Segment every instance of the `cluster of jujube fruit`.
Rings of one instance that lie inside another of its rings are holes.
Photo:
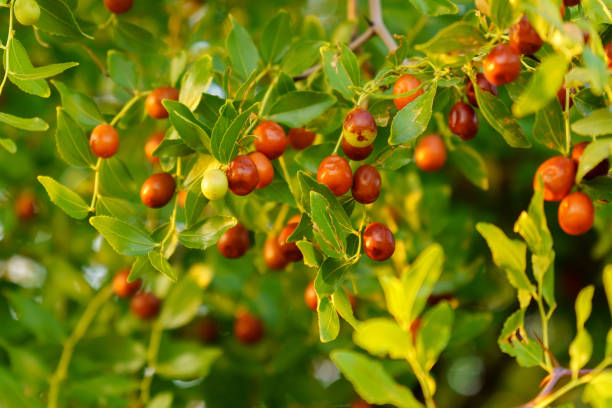
[[[134,315],[141,319],[146,320],[154,318],[158,315],[161,305],[161,300],[151,292],[144,291],[140,291],[143,282],[140,278],[129,283],[128,279],[130,272],[130,268],[125,268],[118,271],[113,278],[112,285],[114,293],[120,298],[126,299],[131,297],[130,304],[130,309]]]

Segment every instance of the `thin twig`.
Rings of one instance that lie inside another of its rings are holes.
[[[546,384],[534,399],[525,404],[520,406],[519,408],[533,408],[537,406],[539,402],[540,402],[551,394],[559,381],[564,378],[572,376],[572,371],[568,369],[561,367],[557,367],[545,378]],[[583,369],[578,372],[579,376],[583,376],[589,374],[594,371],[591,369]]]
[[[381,0],[369,0],[370,18],[373,24],[374,29],[388,49],[392,51],[396,50],[398,47],[396,42],[384,23],[382,16],[382,11]]]
[[[91,49],[84,44],[80,42],[79,43],[79,44],[87,53],[93,61],[98,67],[102,72],[104,76],[109,77],[109,74],[104,64],[95,54]]]

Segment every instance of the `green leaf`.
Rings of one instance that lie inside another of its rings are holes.
[[[457,6],[453,2],[449,0],[410,0],[413,6],[419,10],[424,14],[435,16],[449,14],[456,14],[458,10]]]
[[[150,32],[140,27],[130,23],[122,19],[114,19],[111,30],[114,42],[120,47],[127,51],[133,52],[139,54],[155,54],[158,50],[160,41],[153,36]]]
[[[148,233],[130,224],[118,219],[106,216],[95,216],[90,218],[90,224],[102,235],[115,251],[123,255],[132,256],[146,255],[150,251],[155,248],[156,244]]]
[[[152,271],[152,265],[150,264],[148,256],[138,256],[131,266],[130,273],[127,279],[128,282],[132,282],[136,280],[145,276],[147,272]]]
[[[300,251],[303,255],[305,265],[314,268],[319,268],[323,259],[323,256],[313,243],[305,240],[301,240],[296,243]]]
[[[330,87],[337,91],[346,99],[350,101],[356,97],[355,91],[353,87],[359,86],[358,68],[355,55],[348,48],[344,47],[340,48],[328,46],[320,47],[320,51],[322,59],[323,69]]]
[[[581,290],[578,295],[575,302],[576,322],[577,328],[579,331],[584,328],[584,325],[590,316],[592,309],[592,301],[594,293],[594,285],[589,285]]]
[[[291,27],[291,20],[289,15],[285,10],[280,10],[270,21],[265,27],[262,35],[261,48],[261,52],[264,62],[271,64],[273,64],[280,60],[287,50],[291,41],[293,35]]]
[[[201,124],[196,118],[189,108],[180,102],[165,99],[162,103],[169,113],[169,120],[176,130],[181,139],[192,149],[202,152],[209,152],[211,149],[211,141],[209,136]]]
[[[552,238],[547,225],[546,217],[544,212],[543,189],[535,191],[531,201],[527,212],[523,211],[517,220],[514,226],[514,231],[520,234],[525,240],[531,252],[538,255],[549,255],[552,250]]]
[[[79,39],[83,36],[92,40],[93,37],[83,32],[76,19],[70,7],[62,0],[37,0],[41,10],[40,18],[36,24],[36,28],[47,33],[54,35]]]
[[[571,127],[573,131],[581,135],[593,137],[612,134],[612,112],[606,108],[602,108],[594,111],[587,117],[574,122]]]
[[[507,0],[491,0],[489,4],[490,8],[490,16],[493,22],[499,29],[503,30],[507,29],[516,21],[517,15],[516,10],[513,6],[511,2]]]
[[[174,398],[173,394],[170,392],[160,392],[147,404],[146,408],[171,408]]]
[[[612,264],[605,266],[603,273],[603,283],[610,311],[611,317],[612,315]]]
[[[466,22],[460,21],[451,24],[442,29],[432,38],[426,42],[415,46],[414,48],[425,53],[430,56],[436,57],[446,64],[461,64],[468,61],[479,52],[482,46],[486,43],[486,39],[479,28],[473,24]]]
[[[498,339],[498,343],[501,350],[507,354],[516,358],[518,364],[524,367],[531,367],[543,364],[543,359],[544,353],[539,343],[527,337],[524,327],[524,321],[525,309],[520,309],[506,319],[501,333]]]
[[[245,80],[251,73],[257,69],[259,58],[259,53],[248,32],[230,15],[230,19],[233,28],[227,39],[226,44],[234,70]]]
[[[338,335],[340,326],[338,316],[328,297],[320,297],[319,305],[317,309],[319,328],[320,341],[324,343],[334,340]]]
[[[79,65],[79,62],[67,62],[65,63],[60,63],[37,67],[28,68],[28,69],[17,70],[13,67],[11,67],[11,75],[17,79],[26,81],[43,79],[55,76],[65,71],[66,70]]]
[[[0,145],[8,152],[12,154],[16,153],[17,149],[17,147],[13,140],[8,138],[0,138]]]
[[[548,105],[552,101],[557,99],[557,92],[563,85],[569,62],[566,55],[560,54],[551,54],[543,58],[540,64],[532,76],[526,88],[521,94],[512,107],[512,113],[517,117],[522,117],[539,111]]]
[[[23,118],[12,115],[6,113],[0,112],[0,122],[4,123],[16,128],[28,131],[37,132],[44,131],[48,130],[49,126],[45,121],[38,117],[30,118]]]
[[[320,56],[319,50],[324,44],[324,42],[312,40],[302,40],[300,39],[292,44],[288,51],[283,58],[281,64],[281,70],[291,76],[298,76],[311,67],[315,65]]]
[[[531,292],[535,290],[528,278],[525,272],[526,266],[526,245],[521,241],[509,239],[502,230],[492,224],[482,222],[477,224],[476,228],[486,241],[491,251],[494,263],[499,267],[505,270],[507,274],[509,282],[516,288],[525,290]]]
[[[191,227],[191,226],[197,222],[203,211],[209,201],[202,193],[201,188],[201,183],[199,178],[192,185],[188,191],[187,196],[185,202],[185,220],[187,228]]]
[[[4,293],[14,311],[19,322],[34,334],[39,341],[46,342],[51,342],[55,344],[60,344],[65,339],[66,335],[65,329],[51,312],[40,304],[16,292],[5,291]]]
[[[387,373],[381,363],[375,360],[369,358],[360,353],[348,350],[336,349],[330,353],[330,357],[342,373],[353,385],[357,393],[368,403],[380,405],[390,404],[402,408],[422,408],[423,406],[415,398],[409,389],[395,382],[391,376]]]
[[[417,355],[423,367],[429,371],[437,361],[440,354],[446,347],[451,337],[453,323],[454,321],[454,312],[448,302],[441,302],[425,313],[416,339]]]
[[[138,196],[137,192],[141,185],[137,185],[125,163],[116,156],[102,160],[99,171],[100,191],[104,194],[111,196],[114,196],[136,199]]]
[[[342,228],[337,228],[334,222],[333,215],[326,199],[320,194],[312,190],[310,194],[311,212],[311,218],[313,222],[313,231],[317,242],[321,247],[322,251],[327,255],[331,257],[339,258],[346,255],[346,246],[345,242],[347,234]]]
[[[124,54],[115,50],[109,50],[107,54],[107,64],[109,73],[112,80],[118,85],[131,90],[137,89],[138,80],[137,75],[136,65]]]
[[[594,408],[609,408],[612,403],[612,373],[608,371],[604,371],[593,377],[586,385],[582,397],[582,401],[590,405]]]
[[[78,167],[89,167],[94,166],[96,159],[92,153],[86,136],[83,131],[73,119],[62,109],[58,107],[57,114],[56,145],[61,158],[71,165]]]
[[[8,57],[11,70],[17,72],[26,71],[33,68],[33,67],[26,50],[20,41],[13,37],[8,44]],[[9,72],[8,76],[9,80],[23,91],[27,93],[46,98],[49,97],[51,92],[47,82],[43,79],[31,81],[21,80]],[[6,58],[3,58],[3,63],[6,69]]]
[[[41,407],[40,403],[33,398],[28,397],[27,389],[31,389],[31,384],[24,386],[17,381],[14,373],[8,371],[8,369],[1,365],[0,370],[0,407],[23,408],[37,408]]]
[[[103,117],[94,101],[89,97],[81,92],[75,91],[69,88],[61,82],[57,81],[51,81],[54,86],[56,87],[60,94],[63,108],[77,122],[87,130],[91,130],[97,125],[105,122]]]
[[[209,87],[213,80],[212,59],[210,55],[205,55],[205,56],[197,60],[187,71],[182,78],[179,97],[179,101],[192,111],[196,109],[200,103],[203,94]]]
[[[195,316],[203,300],[203,295],[202,290],[188,275],[180,280],[177,284],[173,285],[171,290],[164,302],[163,308],[159,317],[159,323],[166,329],[175,329],[183,326],[190,322]]]
[[[245,131],[253,120],[257,120],[254,114],[258,108],[258,104],[253,105],[247,110],[236,116],[232,116],[232,112],[235,112],[233,107],[229,107],[228,102],[222,110],[222,113],[213,130],[211,138],[211,148],[213,156],[223,164],[227,164],[233,160],[237,154],[239,146],[238,142]]]
[[[177,277],[176,273],[173,268],[168,261],[162,254],[160,251],[155,250],[151,250],[148,254],[148,258],[150,263],[153,267],[155,269],[161,273],[173,282],[177,282]]]
[[[391,134],[389,140],[389,145],[412,145],[416,138],[425,132],[430,121],[433,109],[433,103],[437,88],[437,84],[434,80],[422,95],[418,97],[400,110],[394,118],[391,125]]]
[[[177,342],[171,344],[166,353],[160,355],[160,361],[156,367],[156,373],[168,379],[191,380],[206,377],[215,361],[222,355],[221,349],[217,348],[203,347],[197,343],[185,342]]]
[[[406,359],[408,350],[413,347],[410,335],[405,331],[393,320],[388,318],[381,317],[367,320],[359,324],[359,328],[353,334],[353,339],[356,345],[366,350],[371,354],[380,357],[384,357],[388,356],[393,359],[397,359],[402,360]]]
[[[489,124],[501,135],[509,146],[517,148],[529,148],[531,144],[516,121],[512,116],[509,110],[501,99],[488,92],[483,92],[479,86],[474,86],[475,91],[480,111]]]
[[[51,201],[71,217],[77,219],[84,219],[89,213],[89,207],[81,197],[73,191],[49,177],[43,176],[38,176],[38,180],[43,186],[47,192]]]
[[[612,138],[605,139],[596,140],[588,144],[581,155],[576,175],[576,182],[579,183],[586,174],[594,168],[601,162],[609,157],[612,151]]]
[[[214,216],[198,223],[189,228],[182,231],[179,235],[179,242],[189,248],[204,250],[215,244],[223,233],[228,229],[236,225],[237,221],[235,218],[223,216]]]
[[[398,322],[404,326],[409,327],[413,320],[410,308],[410,302],[407,296],[401,280],[390,274],[380,274],[379,280],[385,296],[386,305],[389,312]]]
[[[358,329],[359,323],[355,318],[350,300],[347,293],[343,287],[339,287],[331,296],[332,303],[334,307],[340,316],[346,321],[355,329]]]
[[[315,279],[315,290],[319,297],[326,297],[332,295],[341,285],[347,273],[353,268],[354,264],[350,263],[345,260],[334,258],[328,258],[323,261]]]
[[[294,161],[298,164],[304,169],[313,173],[317,173],[319,165],[324,158],[328,156],[333,152],[334,148],[334,143],[322,143],[315,145],[311,146],[303,150],[298,152],[294,157]]]
[[[306,125],[329,109],[336,102],[334,98],[326,93],[309,91],[293,91],[282,96],[272,107],[268,115],[268,119],[288,126],[292,128],[298,128]]]
[[[556,99],[546,106],[536,112],[532,135],[536,141],[551,149],[555,150],[563,154],[566,154],[565,137],[565,133],[563,113],[560,105]]]
[[[591,337],[587,331],[583,328],[578,331],[576,336],[571,343],[569,348],[570,362],[569,366],[573,373],[577,374],[579,370],[585,366],[591,358],[593,346]]]
[[[467,144],[462,143],[457,145],[454,150],[449,151],[451,161],[474,185],[483,190],[488,190],[489,186],[488,173],[486,164],[480,153]]]

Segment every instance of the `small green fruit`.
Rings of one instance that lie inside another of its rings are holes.
[[[202,181],[201,186],[203,195],[210,200],[218,200],[223,198],[227,192],[228,188],[228,181],[226,176],[224,172],[219,169],[210,169],[205,172]]]
[[[35,0],[16,0],[14,6],[14,10],[15,16],[18,22],[23,25],[27,26],[34,25],[39,20],[40,14],[40,8],[38,4]]]

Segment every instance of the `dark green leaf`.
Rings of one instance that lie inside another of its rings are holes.
[[[265,27],[262,35],[261,48],[262,59],[267,63],[272,64],[276,63],[285,53],[291,42],[292,37],[291,20],[289,15],[286,11],[282,10],[275,15]]]
[[[51,312],[38,303],[22,295],[15,292],[7,292],[5,294],[15,312],[17,319],[41,341],[46,342],[51,342],[59,345],[66,336],[65,330],[60,323]]]
[[[107,54],[107,62],[108,70],[112,80],[118,85],[131,90],[135,90],[137,88],[138,80],[137,76],[136,65],[124,54],[115,50],[109,50]]]
[[[79,39],[83,36],[93,40],[93,37],[88,35],[82,31],[70,7],[62,0],[37,0],[41,10],[40,17],[35,27],[50,34],[77,39]]]
[[[72,118],[87,130],[91,130],[97,125],[106,122],[95,103],[90,97],[80,92],[72,90],[59,81],[52,81],[52,83],[58,90],[61,96],[62,106],[68,114],[72,115]]]
[[[303,91],[294,91],[284,95],[274,104],[269,113],[268,119],[278,122],[293,128],[303,127],[322,114],[335,103],[335,99],[329,95],[321,92]]]
[[[158,44],[160,43],[150,32],[140,27],[121,19],[115,19],[112,26],[112,35],[114,40],[117,45],[127,51],[128,51],[140,54],[155,54],[159,48]]]
[[[257,68],[259,60],[259,54],[256,47],[247,31],[230,16],[230,20],[232,24],[233,28],[227,39],[226,44],[232,63],[234,70],[238,73],[245,79]]]
[[[196,151],[207,152],[211,151],[211,142],[210,138],[199,121],[195,117],[188,107],[179,102],[170,100],[164,100],[163,103],[169,113],[170,121],[185,144]]]
[[[154,268],[165,276],[173,282],[176,282],[177,278],[176,273],[166,258],[162,254],[160,251],[155,250],[151,250],[148,254],[148,258],[150,263]]]
[[[436,82],[432,82],[426,91],[420,96],[400,110],[394,118],[391,125],[391,134],[389,140],[389,144],[394,145],[399,145],[404,144],[411,145],[417,137],[421,135],[426,130],[432,115],[434,98],[436,93],[437,86]]]
[[[96,160],[92,153],[86,136],[82,129],[78,125],[62,108],[57,108],[57,115],[56,145],[60,155],[68,164],[79,167],[90,167],[94,165]]]
[[[222,163],[226,164],[232,161],[238,153],[239,145],[238,143],[244,132],[248,127],[252,121],[257,119],[253,115],[258,107],[257,103],[234,118],[229,123],[227,115],[228,111],[232,111],[235,108],[228,108],[227,104],[223,107],[223,111],[213,130],[211,140],[211,148],[213,156]]]
[[[473,24],[461,21],[452,24],[439,31],[435,36],[425,43],[415,46],[415,48],[431,56],[434,56],[447,64],[455,64],[462,63],[469,60],[478,53],[481,47],[485,44],[486,40],[481,31]]]
[[[116,218],[105,216],[95,216],[90,218],[90,223],[106,240],[117,252],[124,255],[133,256],[145,255],[155,248],[156,244],[148,233],[143,230]]]
[[[323,42],[311,40],[300,40],[293,43],[288,51],[283,58],[281,65],[282,71],[291,76],[298,76],[311,67],[315,65],[320,56],[319,50],[323,46]]]
[[[561,107],[557,100],[554,100],[545,107],[536,112],[535,120],[532,133],[535,140],[549,148],[558,151],[563,154],[566,154],[564,119]]]
[[[49,177],[39,175],[38,180],[43,186],[47,192],[51,201],[70,216],[76,219],[84,219],[89,213],[89,207],[79,195],[73,191]]]
[[[160,315],[159,320],[160,324],[166,329],[175,329],[183,326],[191,321],[195,316],[203,300],[203,295],[202,290],[188,275],[180,280],[177,284],[173,285],[171,290],[164,302],[164,306]]]
[[[215,216],[198,223],[187,229],[182,231],[179,235],[179,241],[185,246],[189,248],[199,249],[203,250],[215,244],[224,232],[231,227],[236,225],[237,221],[234,217]]]
[[[485,161],[478,152],[467,144],[459,143],[455,148],[449,152],[451,161],[475,186],[484,190],[488,190],[489,184],[487,167]]]

